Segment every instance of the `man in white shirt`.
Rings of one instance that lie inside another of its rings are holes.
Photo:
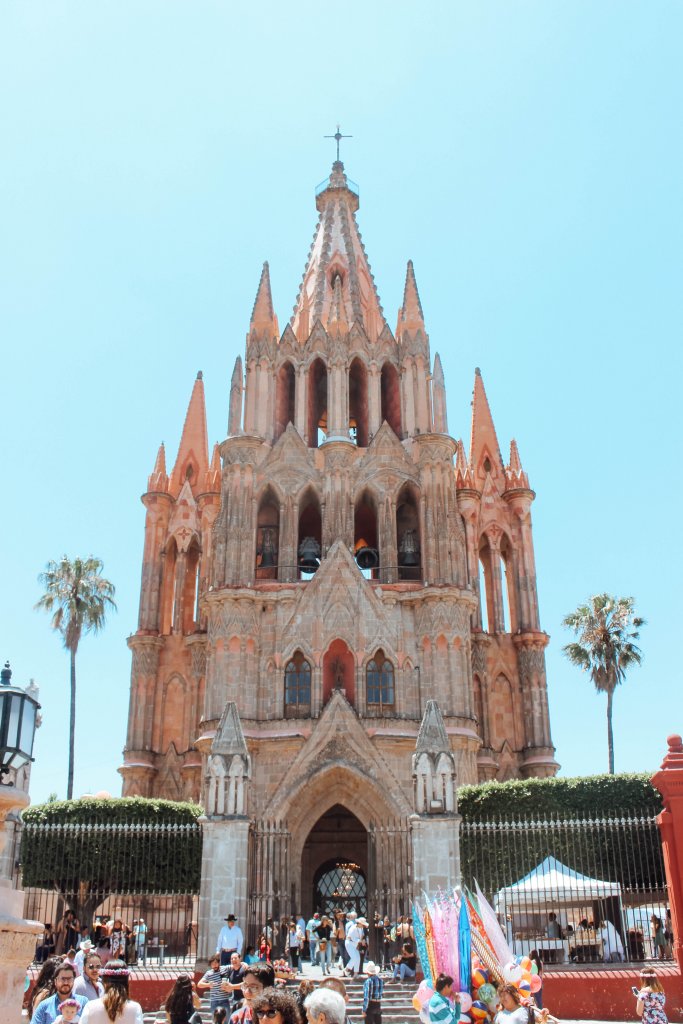
[[[620,935],[613,923],[608,920],[604,920],[600,929],[600,937],[603,943],[603,956],[604,962],[622,962],[624,959],[624,946]]]
[[[82,977],[84,972],[84,961],[85,957],[93,948],[93,942],[89,939],[84,939],[81,943],[79,949],[75,955],[74,960],[74,965],[77,977]]]
[[[244,941],[241,929],[237,926],[235,916],[231,914],[224,920],[228,923],[222,927],[218,936],[216,953],[220,955],[221,961],[221,966],[229,964],[232,953],[237,953],[241,958],[243,949]]]

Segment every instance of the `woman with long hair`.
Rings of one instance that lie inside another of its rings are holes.
[[[143,1024],[142,1008],[139,1003],[129,999],[129,969],[123,960],[111,960],[100,972],[100,979],[104,987],[104,994],[101,998],[90,1001],[86,1004],[80,1018],[81,1024],[132,1024]]]
[[[167,998],[164,1006],[169,1024],[189,1024],[190,1019],[199,1008],[201,1004],[194,982],[190,975],[184,973],[179,975],[172,989]]]
[[[35,1009],[45,998],[52,994],[52,981],[56,972],[57,967],[61,965],[62,959],[60,956],[52,956],[45,961],[37,977],[28,1002],[28,1014],[30,1019]]]
[[[667,1024],[668,1020],[664,1009],[665,1003],[664,989],[654,969],[645,967],[640,973],[640,981],[641,987],[637,994],[636,1012],[645,1024]]]

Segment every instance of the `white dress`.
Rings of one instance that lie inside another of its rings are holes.
[[[102,998],[87,1003],[81,1013],[80,1020],[81,1024],[112,1024],[104,1006]],[[123,1013],[118,1016],[113,1024],[143,1024],[143,1014],[140,1004],[132,1000],[128,1000],[124,1006]]]

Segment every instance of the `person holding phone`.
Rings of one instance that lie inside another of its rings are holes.
[[[634,985],[632,990],[637,999],[636,1012],[645,1024],[668,1024],[668,1019],[664,1010],[665,1002],[665,996],[664,991],[655,971],[650,968],[644,968],[640,974],[641,987],[639,991]]]

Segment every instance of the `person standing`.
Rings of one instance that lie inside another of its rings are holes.
[[[360,953],[358,949],[358,944],[362,935],[362,930],[358,925],[355,919],[349,924],[347,924],[346,931],[345,947],[348,955],[348,963],[344,973],[352,975],[359,973],[360,968]]]
[[[78,977],[73,985],[72,995],[82,995],[86,997],[89,1002],[102,997],[104,993],[104,988],[99,979],[99,975],[102,967],[99,956],[95,953],[88,953],[84,959],[83,972],[82,976]]]
[[[543,1009],[543,987],[542,983],[543,979],[543,963],[537,949],[530,950],[529,957],[534,965],[535,964],[537,969],[536,972],[541,982],[541,986],[533,996],[535,1004],[538,1009]]]
[[[231,992],[227,992],[222,989],[222,983],[227,979],[228,967],[221,967],[220,956],[217,952],[209,960],[208,969],[197,983],[197,989],[201,992],[209,989],[210,1001],[210,1008],[212,1015],[218,1007],[222,1006],[229,1010],[231,1003]]]
[[[88,1002],[81,1017],[81,1024],[143,1024],[142,1008],[138,1002],[129,999],[129,970],[124,961],[116,960],[109,963],[103,972],[104,995],[99,999]]]
[[[284,944],[284,948],[291,968],[298,971],[303,937],[298,928],[295,920],[291,920],[288,925],[288,929]]]
[[[232,998],[232,1003],[231,1007],[232,1013],[241,1007],[244,1000],[244,994],[241,986],[246,973],[247,965],[242,962],[238,954],[232,954],[230,967],[227,976],[224,980],[222,986],[223,992],[228,992]]]
[[[52,983],[52,994],[41,1002],[35,1011],[31,1020],[31,1024],[53,1024],[59,1014],[59,1004],[71,996],[76,977],[75,970],[71,964],[63,963],[55,972]],[[74,997],[79,1001],[82,1008],[89,1002],[86,997],[79,995]]]
[[[310,962],[312,966],[318,962],[317,941],[317,934],[316,930],[320,922],[320,914],[316,912],[312,916],[307,923],[306,928],[306,934],[309,944],[309,952]]]
[[[193,980],[187,973],[179,975],[165,1003],[165,1008],[169,1024],[189,1024],[190,1020],[202,1005]]]
[[[317,939],[318,960],[322,970],[323,975],[328,975],[330,971],[332,952],[332,938],[333,928],[331,920],[327,915],[323,915],[320,923],[315,930]]]
[[[242,954],[244,942],[242,931],[237,925],[235,916],[231,913],[225,920],[226,924],[224,924],[219,933],[216,951],[220,956],[221,966],[229,965],[231,957],[233,953]]]
[[[427,1005],[429,1017],[431,1024],[457,1024],[460,1018],[460,1003],[452,1001],[454,979],[450,976],[442,973],[437,976],[435,984],[435,991]]]
[[[79,978],[83,976],[84,963],[86,955],[90,953],[93,948],[93,943],[89,938],[82,941],[80,948],[76,953],[74,959],[74,964],[77,976]]]
[[[646,968],[641,971],[640,978],[641,988],[637,995],[636,1014],[643,1019],[644,1024],[668,1024],[668,1019],[664,1010],[665,1002],[664,990],[654,970]]]
[[[364,970],[367,976],[364,984],[363,1009],[365,1024],[382,1024],[381,1000],[383,995],[384,983],[380,976],[380,968],[373,961],[368,961]]]

